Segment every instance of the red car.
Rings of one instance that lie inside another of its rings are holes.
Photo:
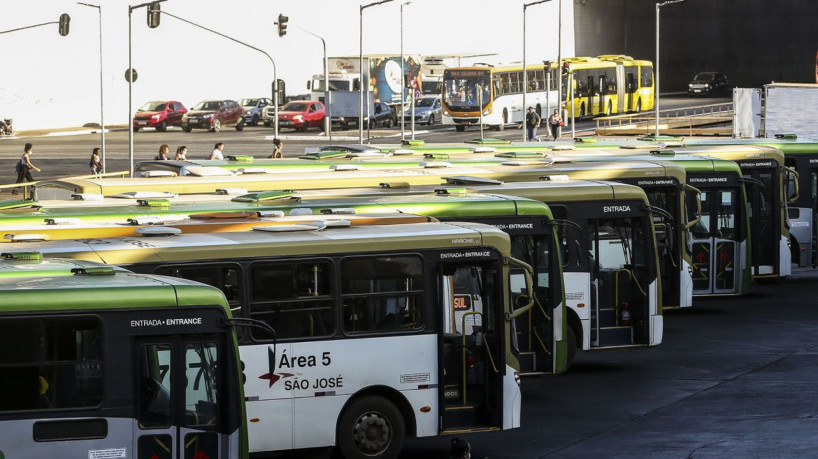
[[[235,100],[209,100],[200,102],[182,117],[182,128],[185,132],[189,132],[194,128],[206,129],[215,132],[219,132],[223,126],[235,126],[236,131],[242,131],[245,125],[244,114],[244,110]]]
[[[181,126],[182,122],[182,116],[188,111],[181,102],[175,101],[152,101],[143,105],[136,113],[133,120],[133,129],[136,133],[140,128],[153,127],[158,131],[165,132],[168,126]]]
[[[321,102],[309,101],[295,101],[285,104],[279,111],[278,116],[279,128],[292,128],[296,130],[306,131],[309,127],[316,127],[323,129],[325,114],[325,110],[324,106]]]

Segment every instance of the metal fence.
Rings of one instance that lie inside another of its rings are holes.
[[[659,111],[659,130],[660,134],[693,136],[696,135],[732,135],[733,109],[732,102],[723,103],[663,110]],[[596,135],[636,135],[651,134],[656,132],[656,112],[642,112],[638,113],[596,118]]]

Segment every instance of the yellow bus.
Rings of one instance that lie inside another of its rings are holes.
[[[584,118],[601,115],[610,115],[620,113],[647,111],[653,109],[655,95],[653,65],[651,61],[639,60],[623,55],[603,55],[596,57],[575,57],[562,59],[562,93],[570,118]]]

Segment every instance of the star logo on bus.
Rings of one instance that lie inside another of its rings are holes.
[[[259,376],[259,379],[265,379],[269,380],[269,387],[271,387],[277,382],[281,379],[288,378],[296,375],[293,373],[269,373]]]

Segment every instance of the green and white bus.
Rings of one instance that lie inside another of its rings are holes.
[[[526,293],[531,291],[530,268],[515,268],[508,236],[498,229],[478,224],[420,223],[416,224],[327,228],[322,231],[300,231],[296,228],[213,234],[185,234],[168,237],[65,240],[15,245],[22,250],[36,250],[46,255],[123,265],[134,271],[167,275],[199,281],[222,289],[236,316],[265,322],[277,331],[277,345],[265,334],[252,329],[241,336],[240,350],[243,367],[250,452],[289,450],[336,445],[347,459],[397,457],[407,436],[426,437],[449,433],[509,429],[520,426],[519,354],[514,345],[513,321],[534,306]]]
[[[220,290],[183,279],[135,274],[109,266],[70,260],[43,260],[40,253],[3,253],[0,265],[0,378],[4,382],[0,405],[0,457],[64,457],[164,459],[204,457],[217,458],[245,458],[248,450],[241,368],[231,312]]]

